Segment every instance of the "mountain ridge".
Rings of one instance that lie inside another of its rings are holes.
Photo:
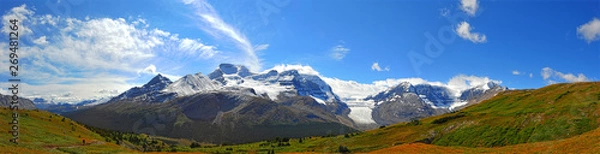
[[[456,94],[457,90],[448,88],[448,86],[424,82],[416,84],[409,82],[403,82],[375,95],[370,95],[358,102],[358,106],[352,102],[342,100],[334,91],[336,87],[332,87],[330,80],[308,67],[274,68],[270,70],[261,72],[251,72],[245,66],[223,63],[207,76],[200,72],[189,74],[173,82],[159,73],[147,83],[140,87],[134,87],[111,99],[108,103],[112,103],[125,100],[132,100],[139,103],[164,103],[177,98],[201,93],[224,92],[230,92],[268,99],[279,103],[290,102],[290,98],[300,98],[298,96],[308,96],[316,102],[325,106],[318,106],[340,116],[339,122],[345,121],[346,125],[360,129],[372,129],[380,125],[386,125],[439,114],[449,112],[454,109],[474,104],[485,99],[479,97],[486,95],[488,99],[491,94],[484,93],[491,86],[496,88],[500,84],[491,81],[481,85],[475,85],[470,89],[457,92],[471,92],[467,94]],[[407,92],[414,93],[418,96],[402,97],[399,91],[393,92],[388,91],[401,86],[408,86]],[[454,95],[460,95],[469,100],[458,100]],[[403,98],[395,103],[382,104],[395,101]],[[385,99],[376,97],[391,97]]]

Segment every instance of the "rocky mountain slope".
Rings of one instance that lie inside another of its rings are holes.
[[[447,87],[425,84],[412,85],[410,82],[403,82],[397,86],[364,99],[367,101],[375,102],[375,106],[372,113],[373,120],[378,124],[382,125],[386,125],[413,120],[458,110],[459,109],[482,101],[490,98],[500,92],[507,90],[507,88],[503,87],[496,83],[491,82],[472,88],[462,91],[459,93],[455,94]]]
[[[21,109],[31,110],[32,109],[36,109],[35,105],[34,104],[31,100],[24,98],[20,97],[18,101],[18,108]],[[12,95],[6,95],[0,94],[0,106],[3,107],[11,107]]]

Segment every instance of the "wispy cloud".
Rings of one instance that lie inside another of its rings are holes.
[[[577,28],[577,33],[579,36],[581,38],[585,40],[589,43],[600,39],[600,20],[597,18],[593,18],[592,20],[587,23],[582,25]]]
[[[268,49],[269,45],[270,44],[263,44],[256,46],[254,49],[255,51],[259,51]]]
[[[372,70],[381,72],[382,71],[388,71],[390,70],[389,66],[387,66],[383,69],[380,67],[378,62],[376,62],[372,64],[371,68]]]
[[[216,54],[221,53],[215,48],[217,47],[206,45],[197,40],[193,40],[188,38],[184,38],[184,39],[179,40],[179,43],[178,48],[183,51],[191,52],[197,55],[201,58],[206,59],[214,57]]]
[[[513,74],[511,75],[520,76],[522,75],[529,76],[529,78],[533,78],[533,73],[522,72],[517,70],[513,70],[511,73]]]
[[[519,75],[522,73],[517,70],[513,70],[512,73],[514,75]]]
[[[461,10],[462,10],[466,13],[471,16],[474,16],[477,11],[479,8],[479,2],[476,0],[461,0]]]
[[[447,8],[443,8],[438,11],[440,11],[440,15],[444,17],[448,16],[450,14],[450,10]]]
[[[256,53],[256,51],[253,45],[249,39],[237,29],[227,23],[221,18],[216,10],[209,3],[204,0],[183,0],[182,2],[193,7],[196,15],[200,18],[202,22],[209,25],[205,27],[201,27],[204,31],[213,36],[217,38],[224,36],[230,40],[241,50],[245,53],[245,57],[242,61],[244,65],[248,66],[251,70],[258,71],[262,68],[261,62]]]
[[[471,27],[470,24],[464,21],[460,23],[457,26],[455,30],[458,35],[459,36],[464,39],[469,40],[474,43],[483,43],[487,41],[486,36],[483,34],[475,32],[472,32],[473,29],[475,29]]]
[[[342,45],[338,45],[331,48],[330,53],[331,51],[331,57],[336,60],[342,60],[350,50],[350,49],[345,47]]]
[[[40,45],[47,45],[49,42],[46,40],[46,36],[42,36],[37,39],[33,40],[33,43]]]
[[[582,82],[589,81],[589,80],[584,74],[580,73],[576,75],[575,75],[571,73],[564,73],[554,70],[553,69],[549,67],[544,67],[546,68],[542,68],[542,69],[541,73],[540,73],[544,80],[550,84],[561,82]]]

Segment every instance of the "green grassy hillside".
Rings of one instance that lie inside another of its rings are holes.
[[[104,138],[81,125],[68,119],[58,115],[44,111],[32,110],[19,110],[19,141],[17,145],[8,140],[13,137],[7,132],[10,128],[9,121],[11,120],[12,110],[2,107],[0,110],[0,123],[3,124],[0,128],[0,153],[129,153],[136,152],[110,142],[105,142]]]
[[[290,141],[290,146],[260,146],[263,142],[243,145],[209,148],[194,149],[200,151],[212,152],[230,149],[244,151],[264,151],[268,149],[273,149],[277,152],[337,152],[341,149],[346,148],[353,152],[366,152],[411,143],[424,143],[442,146],[477,147],[496,147],[526,143],[531,143],[564,139],[579,135],[589,131],[597,129],[600,123],[600,82],[589,83],[555,84],[535,90],[514,90],[501,93],[494,97],[479,104],[468,107],[458,112],[431,117],[411,122],[398,124],[357,134],[357,133],[341,136],[304,139],[302,143],[295,140]]]

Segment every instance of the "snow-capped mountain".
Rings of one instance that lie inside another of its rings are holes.
[[[499,84],[495,82],[489,82],[486,84],[482,85],[462,91],[459,97],[458,96],[459,103],[455,103],[451,108],[453,110],[458,110],[470,105],[479,103],[480,102],[484,100],[486,100],[494,96],[500,92],[508,90],[508,88]]]
[[[232,83],[227,81],[242,81],[239,79],[249,76],[254,75],[254,73],[250,72],[246,67],[241,65],[225,64],[220,64],[218,68],[214,71],[212,73],[208,74],[208,77],[213,80],[217,81],[223,84],[223,85],[232,84],[241,84],[236,82]]]
[[[324,104],[339,100],[336,95],[332,92],[331,87],[318,76],[314,75],[301,73],[297,70],[287,70],[280,72],[273,70],[261,73],[254,73],[249,71],[246,67],[240,65],[222,64],[216,70],[209,74],[209,79],[220,82],[225,87],[240,87],[251,88],[255,90],[256,94],[261,95],[265,95],[272,100],[278,100],[282,97],[298,95],[299,96],[311,96],[318,102]]]
[[[200,73],[187,75],[174,82],[154,82],[154,79],[143,86],[132,88],[121,95],[112,102],[107,103],[66,115],[76,120],[80,120],[87,124],[104,127],[110,129],[132,130],[136,131],[139,125],[135,125],[127,121],[134,121],[148,115],[156,115],[173,114],[178,120],[181,115],[185,119],[181,125],[177,119],[165,123],[167,131],[159,132],[166,136],[177,137],[195,137],[195,140],[217,142],[243,142],[263,140],[268,137],[276,136],[286,136],[292,132],[299,134],[307,134],[324,135],[328,132],[313,128],[324,128],[321,130],[340,129],[355,131],[353,120],[348,117],[349,108],[332,92],[332,88],[317,75],[306,73],[296,69],[278,70],[273,70],[257,73],[251,72],[242,65],[221,64],[218,68],[207,76]],[[162,79],[163,77],[159,75],[155,79]],[[226,138],[234,134],[235,138]],[[115,123],[124,125],[110,125]],[[160,101],[156,98],[165,98]],[[286,133],[281,135],[277,132]],[[128,110],[118,110],[125,108]]]
[[[476,103],[489,98],[502,91],[507,90],[507,88],[501,86],[495,82],[490,82],[475,86],[469,89],[460,91],[456,94],[457,90],[441,85],[421,84],[413,85],[407,82],[403,82],[397,86],[382,92],[376,95],[365,98],[365,101],[374,102],[375,104],[372,113],[374,121],[379,124],[391,124],[399,122],[408,121],[413,119],[431,116],[444,113],[451,111],[456,110],[471,104]]]
[[[222,92],[233,93],[266,99],[281,103],[292,103],[299,97],[309,96],[316,104],[320,104],[328,111],[345,116],[350,117],[355,123],[366,124],[370,127],[374,124],[388,124],[445,113],[476,103],[491,97],[497,93],[506,89],[497,82],[487,79],[474,82],[468,80],[473,76],[458,76],[463,78],[454,78],[446,84],[438,82],[428,82],[422,79],[414,78],[394,80],[378,81],[371,84],[364,84],[319,76],[318,72],[304,66],[285,68],[275,68],[261,72],[252,72],[243,65],[222,64],[206,76],[201,73],[189,74],[174,82],[159,74],[146,84],[141,87],[134,87],[111,100],[131,99],[136,101],[155,102],[165,102],[180,97],[194,95],[200,93],[218,93]],[[334,91],[342,93],[343,97],[338,96]]]
[[[220,88],[221,86],[220,84],[216,82],[211,80],[207,77],[205,76],[201,73],[198,73],[194,74],[189,74],[168,85],[164,90],[160,89],[164,92],[169,93],[176,93],[180,96],[185,96],[194,94],[199,93],[205,91],[215,90]]]
[[[112,102],[127,99],[132,99],[141,101],[152,102],[163,102],[170,99],[174,98],[174,94],[162,92],[162,90],[166,88],[173,83],[170,79],[159,74],[153,78],[147,83],[140,87],[134,87],[113,98],[108,102]]]
[[[276,70],[272,70],[260,73],[251,72],[245,66],[229,64],[221,64],[217,69],[206,76],[201,73],[189,74],[181,78],[174,82],[172,82],[167,78],[159,74],[146,84],[141,87],[135,87],[114,98],[113,100],[133,99],[138,100],[147,100],[155,102],[163,102],[177,97],[193,95],[198,93],[219,91],[226,92],[235,92],[269,99],[275,101],[296,96],[309,96],[319,103],[325,105],[338,106],[339,99],[333,92],[331,87],[317,75],[301,73],[297,70],[292,69],[279,72]]]

